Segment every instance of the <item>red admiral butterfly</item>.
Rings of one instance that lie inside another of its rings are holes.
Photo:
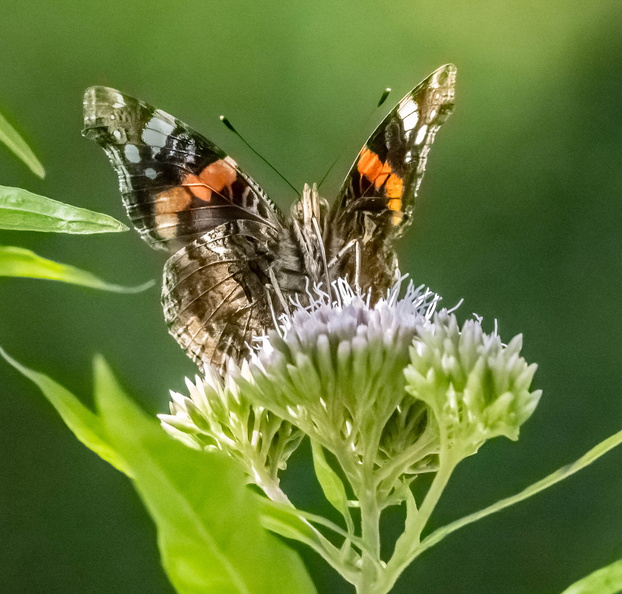
[[[452,64],[439,68],[404,97],[383,120],[358,154],[332,207],[318,195],[316,187],[305,186],[301,199],[293,206],[290,216],[285,218],[254,180],[242,171],[230,156],[194,130],[170,115],[108,87],[90,87],[84,95],[84,135],[102,145],[119,177],[122,196],[129,216],[142,238],[153,247],[172,253],[165,266],[162,299],[165,318],[171,334],[199,366],[212,365],[222,369],[228,358],[238,361],[247,356],[253,337],[264,333],[287,308],[292,297],[304,298],[307,282],[328,285],[341,276],[378,299],[395,280],[398,262],[392,245],[410,223],[415,197],[424,173],[427,155],[438,129],[452,111],[456,69]]]

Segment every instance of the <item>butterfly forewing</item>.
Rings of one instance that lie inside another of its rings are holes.
[[[325,232],[327,248],[332,257],[338,259],[332,276],[346,276],[365,290],[370,290],[377,297],[393,282],[397,261],[392,249],[392,241],[402,233],[410,222],[416,196],[424,174],[428,152],[439,128],[452,112],[456,69],[453,65],[445,65],[434,72],[411,91],[396,105],[375,130],[361,150],[349,171],[338,197],[332,208]]]
[[[425,171],[427,155],[438,129],[451,113],[454,104],[455,68],[452,64],[438,69],[418,85],[399,102],[375,130],[359,153],[348,174],[333,208],[336,215],[346,215],[353,210],[369,208],[374,211],[381,207],[392,212],[391,224],[400,231],[408,223],[414,204],[414,200]]]
[[[247,354],[252,338],[265,330],[272,320],[266,294],[267,274],[265,270],[274,257],[275,239],[283,225],[282,216],[255,182],[240,170],[233,159],[211,142],[169,114],[107,87],[90,87],[84,97],[84,135],[100,144],[108,155],[119,178],[122,195],[129,217],[141,235],[150,245],[173,252],[166,265],[162,298],[165,316],[170,332],[191,358],[201,367],[210,364],[221,369],[229,357],[237,361]]]
[[[110,88],[97,86],[88,88],[84,97],[84,128],[83,135],[98,142],[106,151],[119,178],[121,191],[129,217],[143,238],[152,246],[167,249],[172,252],[226,221],[241,219],[260,221],[279,227],[282,223],[280,214],[255,182],[240,170],[234,160],[218,147],[183,123],[166,113]]]

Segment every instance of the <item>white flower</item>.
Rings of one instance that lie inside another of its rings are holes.
[[[452,311],[435,312],[440,297],[428,289],[408,284],[404,296],[399,298],[403,278],[388,292],[387,297],[374,303],[341,280],[334,284],[330,295],[317,286],[307,292],[306,304],[292,303],[292,313],[282,316],[265,336],[257,338],[257,349],[241,370],[232,367],[224,379],[209,369],[205,379],[187,383],[190,397],[172,394],[171,415],[159,416],[168,432],[193,447],[220,448],[240,462],[252,480],[274,498],[282,498],[277,474],[305,434],[311,438],[316,454],[318,445],[331,453],[357,498],[372,488],[380,509],[406,499],[408,486],[419,474],[435,472],[449,457],[452,465],[475,452],[488,439],[502,434],[516,440],[520,426],[534,412],[541,391],[529,392],[536,365],[528,365],[520,355],[521,337],[514,338],[506,347],[496,333],[485,334],[479,317],[460,326]]]
[[[487,439],[501,434],[516,439],[519,427],[533,412],[541,392],[528,392],[535,366],[528,366],[519,353],[521,343],[518,337],[505,347],[496,334],[485,335],[480,319],[470,320],[460,329],[454,314],[445,310],[434,313],[440,297],[427,289],[409,284],[403,297],[399,297],[401,281],[384,298],[373,304],[342,281],[334,284],[333,298],[316,288],[305,306],[299,304],[290,315],[282,316],[278,329],[268,332],[250,365],[252,380],[243,386],[251,399],[297,427],[335,457],[355,492],[373,486],[383,507],[403,499],[404,487],[419,474],[436,471],[441,451],[451,446],[455,455],[470,455]]]
[[[248,364],[244,363],[241,370],[231,365],[224,379],[213,369],[207,369],[204,378],[196,377],[194,382],[186,380],[189,397],[171,391],[170,415],[159,415],[163,427],[169,434],[190,446],[199,449],[220,449],[238,461],[246,472],[250,481],[258,485],[274,499],[283,499],[279,488],[278,471],[286,468],[286,461],[299,444],[303,436],[297,429],[261,406],[254,405],[241,393],[235,378],[248,377]]]

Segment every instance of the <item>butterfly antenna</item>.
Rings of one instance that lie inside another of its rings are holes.
[[[342,151],[338,156],[332,163],[322,178],[318,185],[318,189],[320,188],[334,167],[341,158],[343,155],[344,151]]]
[[[366,120],[367,121],[374,115],[377,109],[383,105],[389,96],[392,90],[392,89],[388,87],[384,89],[384,90],[375,108],[371,112],[368,116]],[[317,187],[320,188],[334,167],[344,154],[345,148],[332,163],[322,178]]]
[[[392,90],[391,88],[387,87],[383,92],[377,104],[376,108],[378,108],[383,105],[386,100],[390,94]]]
[[[246,140],[235,128],[227,117],[221,114],[220,119],[225,126],[231,131],[256,155],[263,161],[284,181],[289,185],[296,194],[300,197],[300,192],[290,183],[288,179],[283,176],[273,165],[256,150],[249,144]]]

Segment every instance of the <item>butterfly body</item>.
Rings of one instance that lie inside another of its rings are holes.
[[[398,264],[393,244],[410,222],[415,197],[424,172],[427,153],[437,131],[453,107],[455,68],[450,65],[439,68],[401,100],[377,128],[358,155],[335,202],[330,207],[314,187],[305,186],[300,200],[294,204],[288,217],[283,216],[254,180],[242,171],[230,156],[198,133],[166,113],[108,87],[89,87],[84,98],[85,136],[98,142],[105,150],[119,178],[122,196],[130,219],[147,244],[171,254],[165,266],[162,299],[165,319],[172,335],[200,368],[209,365],[222,369],[230,358],[238,362],[248,355],[254,337],[263,334],[294,301],[305,300],[308,288],[320,283],[325,289],[341,277],[377,299],[395,282]]]

